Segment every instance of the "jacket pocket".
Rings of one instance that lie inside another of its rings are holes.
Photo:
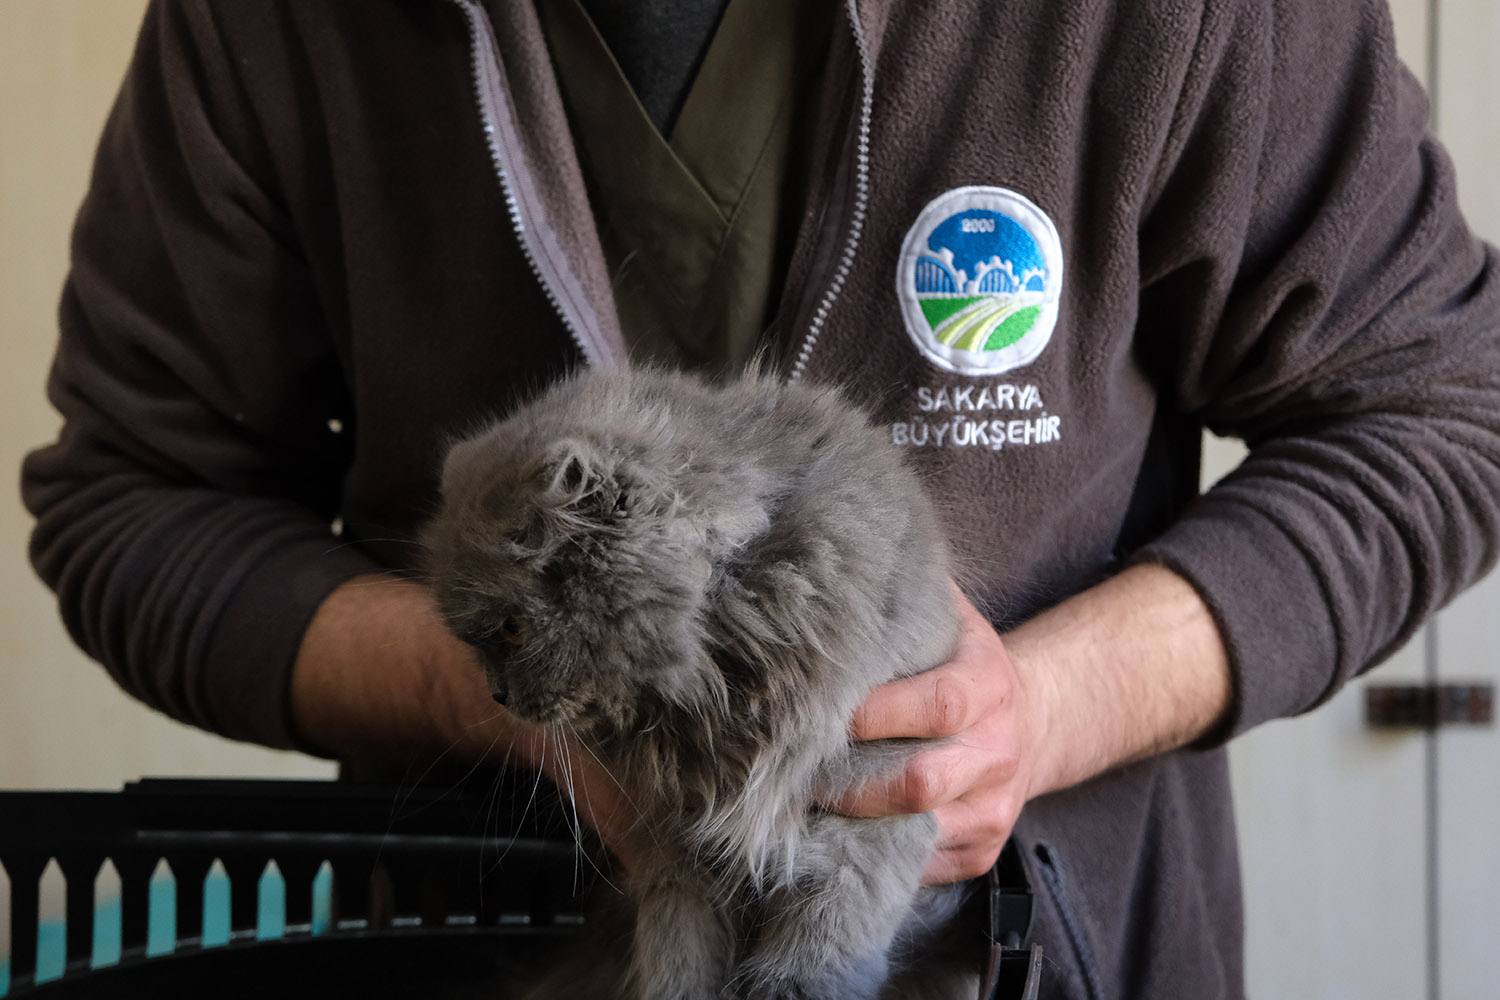
[[[1034,845],[1034,855],[1038,863],[1036,869],[1051,896],[1061,918],[1063,929],[1075,953],[1088,1000],[1103,1000],[1104,993],[1100,986],[1095,960],[1084,932],[1084,926],[1069,894],[1066,877],[1055,853],[1048,845],[1039,842]]]

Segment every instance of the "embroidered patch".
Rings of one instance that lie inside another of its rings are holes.
[[[903,240],[896,284],[905,326],[920,352],[941,368],[964,375],[992,375],[1018,368],[1035,360],[1048,343],[1056,322],[1063,276],[1062,247],[1054,224],[1040,208],[1018,193],[1000,187],[970,186],[948,191],[926,205]]]

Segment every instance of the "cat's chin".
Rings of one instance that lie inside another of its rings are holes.
[[[506,703],[506,710],[522,722],[541,729],[580,736],[585,736],[595,732],[602,725],[596,713],[589,710],[589,706],[578,703],[570,699],[549,699],[543,703],[530,703],[525,699],[512,698]]]
[[[536,709],[523,708],[508,703],[507,711],[524,723],[542,729],[565,731],[575,731],[582,728],[587,728],[587,720],[583,719],[575,710],[567,707],[552,706]]]

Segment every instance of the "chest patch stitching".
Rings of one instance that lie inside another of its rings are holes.
[[[925,205],[904,239],[897,269],[896,289],[906,330],[926,359],[946,371],[973,376],[998,374],[1032,363],[1046,347],[1056,323],[1063,277],[1063,260],[1060,239],[1051,218],[1030,200],[1012,190],[991,186],[967,186],[948,191]]]

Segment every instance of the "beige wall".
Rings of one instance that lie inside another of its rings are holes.
[[[53,599],[32,573],[25,555],[30,521],[16,496],[16,472],[24,452],[54,436],[59,422],[43,398],[43,384],[54,341],[56,300],[65,270],[69,222],[84,192],[94,144],[133,44],[144,0],[0,0],[0,481],[7,485],[0,492],[0,787],[112,787],[141,775],[329,775],[333,768],[325,762],[238,745],[178,725],[126,698],[101,669],[77,652],[59,624]]]

